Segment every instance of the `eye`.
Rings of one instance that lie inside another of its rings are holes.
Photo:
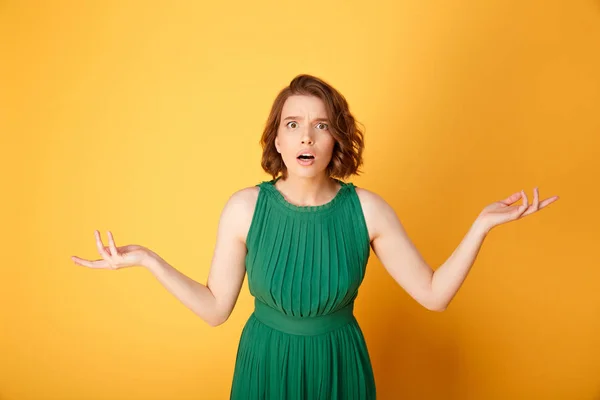
[[[295,121],[291,121],[289,122],[285,125],[293,129],[294,128],[298,125],[297,124]],[[290,124],[294,124],[297,125],[293,127],[291,126],[290,125]]]
[[[317,125],[317,126],[322,125],[325,127],[321,129],[327,129],[328,127],[328,125],[324,123],[320,123],[318,124]]]

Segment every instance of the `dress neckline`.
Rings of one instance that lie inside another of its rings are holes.
[[[277,202],[286,208],[293,211],[306,212],[310,213],[323,212],[330,210],[346,196],[347,190],[351,185],[350,183],[346,183],[338,179],[332,178],[341,185],[334,197],[328,202],[320,205],[312,206],[302,206],[294,204],[288,201],[275,185],[275,183],[282,177],[280,176],[269,181],[264,181],[262,186],[266,186],[273,195]]]

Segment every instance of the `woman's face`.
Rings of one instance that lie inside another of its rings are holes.
[[[284,104],[282,111],[280,124],[275,142],[276,149],[280,153],[288,171],[288,175],[295,175],[303,177],[313,177],[325,173],[332,156],[335,140],[329,131],[329,123],[324,103],[320,98],[314,96],[294,95],[288,98]],[[304,153],[310,154],[314,157],[305,160],[298,156]]]

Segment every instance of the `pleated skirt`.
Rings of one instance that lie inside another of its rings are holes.
[[[371,364],[364,336],[354,316],[348,312],[322,318],[304,319],[296,323],[293,317],[283,321],[280,315],[257,303],[258,307],[250,316],[242,331],[238,349],[230,397],[234,400],[254,400],[277,399],[298,400],[302,399],[319,400],[364,400],[376,398],[375,383]]]

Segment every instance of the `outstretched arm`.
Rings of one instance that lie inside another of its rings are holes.
[[[434,273],[432,278],[431,289],[433,301],[438,311],[445,310],[460,288],[467,276],[476,259],[487,233],[480,224],[476,220],[459,245],[451,255]]]
[[[246,254],[245,233],[251,213],[250,204],[252,195],[246,188],[231,196],[224,208],[221,215],[218,227],[216,244],[206,286],[188,277],[170,265],[154,252],[150,252],[147,258],[142,263],[160,282],[173,295],[211,326],[217,326],[225,322],[230,315],[238,298],[245,274],[245,258]]]
[[[376,254],[386,269],[398,284],[419,303],[428,309],[435,311],[445,310],[465,280],[489,231],[496,226],[536,212],[559,199],[556,195],[540,202],[537,187],[534,191],[534,201],[530,206],[526,194],[522,191],[513,194],[505,199],[495,202],[484,208],[452,255],[435,271],[427,264],[410,239],[396,214],[389,204],[377,194],[364,189],[359,191],[364,213],[371,231],[371,244]],[[524,203],[519,206],[511,204],[522,198]]]
[[[362,202],[365,215],[368,220],[372,234],[371,246],[382,264],[396,282],[413,298],[420,304],[431,311],[444,311],[466,278],[474,262],[486,235],[483,229],[475,222],[458,247],[443,265],[434,271],[426,262],[410,238],[392,207],[380,196],[372,192],[361,189]]]

